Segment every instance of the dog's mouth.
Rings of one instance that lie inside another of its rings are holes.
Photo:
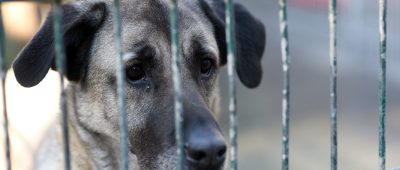
[[[185,164],[184,168],[185,167],[188,167],[185,169],[190,170],[222,170],[223,168],[223,166],[222,165],[218,166],[202,166],[194,165],[190,163],[189,164]]]
[[[189,153],[186,149],[184,153],[183,164],[182,166],[184,170],[221,170],[226,169],[225,166],[225,152],[226,148],[225,147],[223,151],[222,151],[214,158],[207,156],[207,153],[203,153],[199,152],[195,153]],[[176,149],[176,147],[171,147],[164,152],[154,158],[138,158],[138,164],[140,168],[139,169],[153,170],[176,169],[178,168],[177,160],[178,160]],[[130,152],[133,154],[133,150],[131,148]]]

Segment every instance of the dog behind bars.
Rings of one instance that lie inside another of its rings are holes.
[[[120,168],[119,138],[116,78],[116,60],[117,52],[114,47],[112,1],[80,1],[63,5],[62,23],[66,57],[66,77],[70,82],[67,88],[68,96],[69,126],[73,169],[95,169],[114,170]],[[126,89],[129,159],[130,169],[175,169],[176,161],[176,146],[174,126],[173,82],[172,81],[170,36],[167,0],[122,0],[121,5],[123,50],[126,73]],[[214,170],[223,169],[226,156],[227,147],[218,124],[214,116],[218,111],[218,71],[227,61],[227,54],[225,38],[224,4],[222,0],[179,0],[178,4],[179,18],[179,46],[182,62],[181,66],[184,119],[183,128],[185,152],[185,169],[200,170]],[[238,77],[245,86],[253,88],[259,85],[262,76],[261,61],[265,43],[265,30],[261,22],[256,19],[241,5],[235,3],[236,31],[236,60]],[[20,53],[13,66],[17,82],[26,87],[36,86],[45,76],[50,68],[55,68],[55,56],[53,34],[53,19],[50,14],[42,27]],[[41,146],[48,152],[38,152],[37,169],[58,169],[62,167],[62,143],[60,139],[56,145],[50,145],[58,137],[48,137]]]

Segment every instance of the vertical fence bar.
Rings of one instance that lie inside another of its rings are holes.
[[[235,62],[236,64],[235,57],[236,53],[235,24],[234,8],[232,0],[225,0],[225,9],[226,35],[228,58],[228,64],[229,98],[229,114],[230,128],[229,132],[231,148],[230,146],[230,166],[231,170],[238,170],[238,157],[237,130],[238,122],[237,118],[236,105],[236,94],[235,73],[236,67]]]
[[[60,82],[61,94],[60,98],[61,110],[61,117],[63,137],[64,153],[64,161],[66,170],[71,170],[70,159],[70,152],[69,143],[67,109],[67,99],[66,92],[64,88],[64,80],[63,76],[66,72],[65,65],[65,54],[63,40],[62,16],[61,0],[54,0],[53,3],[54,32],[55,49],[57,69],[59,73],[60,77]]]
[[[336,43],[337,45],[336,36],[336,27],[337,5],[337,1],[335,0],[330,0],[329,3],[329,26],[330,30],[329,37],[329,44],[330,52],[329,50],[330,65],[330,69],[331,73],[330,78],[330,107],[331,137],[331,154],[330,158],[331,162],[331,170],[337,170],[337,64]]]
[[[121,21],[120,0],[114,0],[113,9],[114,7],[113,13],[113,20],[114,32],[115,46],[117,53],[116,59],[117,63],[116,69],[117,73],[117,82],[118,104],[119,118],[120,140],[120,153],[122,164],[120,170],[128,170],[129,166],[128,165],[128,155],[127,128],[126,116],[125,85],[125,71],[123,59],[122,42],[122,38],[121,34],[122,30]]]
[[[177,146],[177,170],[183,170],[184,157],[183,154],[183,136],[182,127],[183,121],[182,114],[183,110],[182,105],[181,78],[180,71],[181,73],[181,65],[179,51],[178,46],[179,48],[179,33],[178,20],[179,22],[177,7],[177,0],[169,0],[169,15],[170,21],[171,41],[172,63],[173,78],[174,86],[174,100],[175,100],[174,104],[175,114],[175,134]]]
[[[379,164],[380,170],[385,170],[385,161],[386,163],[385,154],[386,147],[385,144],[385,131],[386,103],[386,21],[387,5],[387,1],[385,0],[379,0],[379,21],[380,43],[380,69],[379,92]]]
[[[289,85],[290,79],[290,60],[288,42],[288,34],[287,11],[287,0],[279,0],[279,7],[280,5],[279,12],[280,23],[281,41],[281,51],[282,55],[283,73],[283,88],[282,92],[283,96],[282,103],[282,136],[283,134],[282,141],[282,170],[289,170],[289,125],[290,103],[289,105],[290,97],[290,83]]]
[[[8,122],[8,118],[6,102],[6,96],[5,81],[6,75],[5,54],[5,40],[4,42],[5,37],[3,25],[2,14],[1,7],[2,3],[0,1],[0,73],[2,93],[4,95],[2,96],[3,102],[2,104],[3,108],[3,117],[4,121],[3,124],[5,139],[4,137],[5,141],[6,166],[7,170],[11,170],[11,163],[10,144],[9,132],[8,127],[9,127]]]

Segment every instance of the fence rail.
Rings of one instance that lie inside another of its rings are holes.
[[[226,36],[228,55],[229,94],[230,145],[230,168],[234,170],[238,169],[237,131],[238,127],[236,107],[235,64],[235,57],[236,53],[234,8],[232,0],[225,0],[225,8]],[[177,6],[177,0],[169,0],[172,59],[172,64],[175,98],[175,123],[177,147],[177,170],[184,170],[184,161],[182,124],[184,120],[182,115],[183,110],[181,86],[179,43],[179,20]],[[281,39],[282,65],[283,72],[282,109],[282,170],[289,170],[289,147],[290,85],[290,62],[288,32],[287,9],[287,0],[279,0],[279,16]],[[128,170],[128,145],[127,138],[128,134],[126,118],[126,106],[124,90],[125,74],[123,61],[122,38],[121,34],[122,30],[120,8],[120,0],[114,0],[113,6],[115,47],[116,47],[118,100],[120,130],[121,170]],[[330,80],[330,88],[331,152],[330,158],[331,162],[331,170],[337,170],[338,159],[337,152],[337,71],[336,36],[336,28],[337,4],[336,0],[329,0],[329,25],[330,31],[329,35]],[[385,143],[386,92],[386,22],[387,0],[379,0],[379,22],[380,44],[380,66],[379,89],[379,150],[378,154],[379,158],[379,170],[385,170],[385,152],[386,148]],[[8,127],[8,121],[6,103],[5,78],[6,74],[5,63],[4,32],[2,18],[2,12],[0,7],[0,74],[3,96],[3,115],[4,119],[3,126],[5,134],[5,151],[7,166],[7,170],[11,170],[10,141]],[[57,67],[61,78],[61,89],[64,89],[64,79],[62,78],[65,73],[65,55],[63,42],[62,27],[62,9],[60,0],[53,0],[54,35]],[[71,159],[69,147],[67,117],[67,98],[65,90],[62,90],[60,97],[60,104],[63,138],[65,170],[71,170]],[[34,2],[51,2],[48,0],[37,0]]]
[[[225,30],[227,45],[228,72],[229,90],[229,120],[230,128],[229,132],[230,144],[230,166],[231,170],[238,170],[238,157],[237,132],[238,124],[236,108],[236,86],[235,81],[236,59],[235,61],[236,56],[236,52],[235,48],[236,46],[235,29],[235,19],[233,1],[231,0],[225,0],[225,14],[226,30]]]
[[[62,15],[61,0],[56,0],[52,2],[54,7],[53,11],[54,25],[53,24],[54,30],[55,52],[56,62],[57,68],[60,78],[60,87],[61,91],[60,98],[60,110],[61,116],[63,141],[64,153],[64,164],[66,170],[71,170],[71,163],[69,143],[68,121],[67,100],[66,92],[64,87],[65,83],[63,78],[66,72],[65,55],[65,51],[63,42],[64,42],[62,22]]]
[[[6,166],[7,170],[11,170],[11,157],[9,131],[9,126],[7,110],[6,97],[6,93],[5,82],[6,76],[5,55],[5,38],[2,15],[2,5],[0,2],[0,73],[1,85],[2,95],[3,103],[2,101],[3,111],[3,120],[4,118],[3,126],[4,132],[5,138],[4,136],[5,144],[5,148]]]
[[[385,158],[386,144],[385,133],[386,111],[386,21],[387,1],[385,0],[379,0],[379,21],[380,43],[380,68],[379,91],[379,162],[380,170],[385,170],[386,156]]]
[[[129,166],[128,157],[128,133],[126,113],[125,80],[125,70],[123,58],[124,53],[122,47],[122,28],[121,21],[120,0],[113,0],[113,24],[114,28],[115,46],[117,54],[116,56],[117,66],[117,82],[118,104],[119,120],[120,142],[121,166],[120,170],[128,170]]]
[[[282,93],[283,97],[282,102],[282,170],[289,170],[289,124],[290,118],[289,120],[290,112],[290,60],[288,38],[288,33],[287,10],[287,0],[279,0],[279,11],[280,25],[281,41],[281,45],[283,76],[283,88]]]
[[[330,112],[331,122],[331,170],[337,170],[337,114],[337,61],[336,48],[337,44],[336,39],[336,25],[337,5],[337,1],[335,0],[330,0],[329,3],[329,27],[330,31],[329,36],[329,43],[330,47],[329,48],[330,68],[331,72],[330,79],[330,108],[331,114]]]
[[[177,146],[177,170],[183,170],[184,159],[183,148],[184,150],[182,124],[183,126],[183,106],[182,102],[181,81],[181,74],[180,76],[181,68],[181,64],[180,59],[181,61],[179,50],[179,26],[178,9],[178,5],[176,0],[170,0],[169,6],[170,14],[170,23],[171,41],[172,63],[174,90],[175,94],[174,98],[175,124],[175,134]]]

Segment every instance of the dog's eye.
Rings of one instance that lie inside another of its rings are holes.
[[[126,74],[128,79],[132,81],[140,80],[144,78],[145,78],[145,73],[141,65],[132,65],[134,66],[130,66],[127,70]]]
[[[200,71],[202,75],[207,77],[211,75],[210,74],[212,70],[213,66],[213,61],[212,63],[211,59],[203,59],[201,62],[201,64]]]

